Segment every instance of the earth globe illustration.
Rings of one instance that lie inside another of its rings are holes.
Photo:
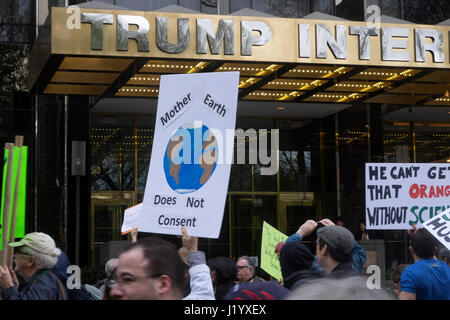
[[[171,137],[167,145],[164,157],[164,170],[166,179],[171,189],[178,193],[183,194],[194,192],[201,188],[211,177],[217,165],[218,148],[216,139],[211,130],[200,121],[194,121],[182,125]]]

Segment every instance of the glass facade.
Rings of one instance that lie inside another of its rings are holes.
[[[364,166],[366,162],[411,162],[444,162],[450,161],[450,123],[384,121],[381,114],[374,112],[380,106],[368,105],[356,105],[338,113],[319,119],[299,119],[238,117],[236,127],[244,130],[255,129],[255,135],[245,138],[246,164],[238,164],[237,153],[238,143],[235,139],[235,162],[232,166],[221,231],[219,239],[200,239],[200,246],[210,257],[222,255],[236,258],[244,254],[259,257],[262,227],[264,220],[288,235],[294,233],[307,219],[329,218],[334,221],[339,214],[343,217],[346,227],[355,232],[365,215],[364,184]],[[96,247],[108,239],[116,240],[125,239],[119,233],[125,207],[142,202],[150,158],[155,117],[147,114],[113,114],[91,113],[91,145],[92,151],[91,179],[94,219],[94,242]],[[267,130],[269,137],[272,129],[279,129],[278,171],[272,175],[261,175],[261,162],[251,163],[248,151],[253,139],[263,130]],[[384,239],[386,244],[386,264],[388,269],[409,261],[404,235],[402,231],[378,231],[373,233],[376,239]],[[111,206],[113,199],[124,199]],[[314,250],[313,242],[306,243]]]
[[[406,106],[381,102],[377,104],[356,104],[339,112],[321,117],[300,117],[267,116],[238,117],[236,127],[244,130],[255,129],[255,136],[267,132],[269,138],[274,128],[279,130],[279,145],[277,171],[272,175],[261,175],[261,169],[266,166],[259,160],[250,164],[248,150],[254,141],[252,137],[245,139],[246,163],[232,166],[220,237],[216,239],[200,239],[200,247],[210,258],[221,255],[235,258],[241,255],[260,256],[261,224],[265,221],[289,235],[308,219],[335,218],[340,215],[349,229],[355,232],[364,214],[364,163],[369,162],[399,162],[450,163],[450,117],[432,118],[427,116],[428,109],[416,117],[404,115],[394,119],[385,116]],[[84,225],[89,226],[89,237],[82,237],[82,247],[90,247],[91,263],[98,263],[98,248],[106,241],[126,239],[120,233],[124,209],[142,201],[146,184],[152,146],[155,115],[146,113],[106,113],[92,112],[89,97],[77,98],[71,95],[67,107],[63,94],[49,95],[27,91],[29,46],[34,40],[36,31],[44,32],[44,25],[36,29],[35,7],[26,1],[2,1],[0,18],[1,58],[2,84],[0,88],[0,130],[2,143],[9,141],[16,135],[23,134],[30,147],[33,167],[30,172],[28,206],[33,215],[28,223],[28,230],[38,229],[53,235],[62,249],[68,242],[64,227],[72,224],[75,188],[68,166],[71,154],[69,144],[71,140],[88,140],[88,175],[82,178],[84,206],[91,211],[82,217]],[[220,0],[223,15],[247,8],[280,17],[299,18],[316,11],[356,21],[364,19],[363,0],[355,8],[350,0],[343,0],[335,7],[335,0],[310,0],[288,1],[264,0]],[[366,0],[365,4],[378,4],[382,14],[417,23],[436,24],[450,17],[450,0],[439,1],[405,0]],[[143,11],[157,10],[170,5],[178,5],[205,13],[216,14],[218,1],[196,0],[132,1],[104,0],[108,4]],[[386,264],[389,270],[399,263],[411,262],[404,231],[380,231],[373,234],[375,238],[384,239],[386,244]],[[48,0],[48,6],[64,6],[65,0]],[[74,238],[74,231],[69,229],[69,238]],[[68,4],[80,4],[86,1],[80,0]]]

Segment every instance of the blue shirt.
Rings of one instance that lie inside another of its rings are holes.
[[[403,272],[400,279],[401,291],[404,291],[416,294],[416,300],[450,300],[450,268],[444,263],[435,259],[424,259],[417,262],[406,268]]]

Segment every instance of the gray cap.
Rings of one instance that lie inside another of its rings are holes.
[[[317,236],[325,241],[327,245],[331,247],[339,252],[346,254],[350,254],[354,246],[355,239],[353,235],[349,230],[344,227],[335,225],[331,226],[322,227],[317,230]]]

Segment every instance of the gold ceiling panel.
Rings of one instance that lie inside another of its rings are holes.
[[[444,83],[448,83],[450,80],[450,71],[438,70],[440,71],[436,71],[417,79],[417,81],[424,82],[431,82]]]
[[[139,71],[139,73],[154,73],[173,74],[194,73],[198,72],[207,66],[209,64],[206,62],[200,61],[190,61],[168,60],[149,60]]]
[[[427,98],[427,95],[417,95],[395,94],[379,94],[364,101],[364,103],[370,103],[391,104],[405,104],[409,105],[414,104],[419,101],[424,99]]]
[[[422,71],[418,69],[393,68],[369,68],[349,78],[349,80],[361,80],[384,81],[398,81],[403,80],[412,76]]]
[[[122,88],[118,90],[115,96],[119,96],[138,97],[158,97],[158,92],[159,92],[158,88],[154,87],[147,87],[127,86],[123,86]]]
[[[368,81],[342,81],[326,89],[326,91],[341,92],[374,92],[387,87],[391,84],[390,82],[380,81],[375,82],[375,81],[370,82]]]
[[[291,92],[287,91],[265,90],[255,90],[244,97],[243,100],[253,100],[276,101],[287,101],[292,100],[300,96],[306,92],[297,91],[293,91]]]
[[[273,90],[300,90],[304,91],[307,90],[311,90],[327,82],[327,80],[323,80],[301,79],[277,79],[272,81],[271,81],[262,87],[262,89]]]
[[[426,105],[435,105],[450,106],[450,97],[443,96],[426,103]]]
[[[319,92],[311,96],[304,100],[306,102],[316,102],[337,103],[349,103],[364,96],[364,94],[360,93],[347,93],[349,94],[341,93],[340,93]]]
[[[123,71],[135,60],[131,59],[105,58],[95,58],[73,57],[65,57],[63,61],[59,67],[59,70],[79,70],[102,71]]]
[[[112,84],[116,80],[120,73],[112,73],[90,72],[82,72],[56,71],[51,81],[53,83],[80,83],[103,84]]]
[[[76,95],[102,95],[109,86],[101,85],[95,85],[89,84],[91,85],[71,84],[55,84],[49,83],[43,93],[46,94],[53,94]]]
[[[242,89],[250,87],[260,81],[263,78],[249,77],[242,77],[240,78],[239,89]]]
[[[225,63],[216,70],[220,72],[224,72],[239,71],[241,76],[263,77],[268,75],[282,67],[282,65],[276,64],[260,64],[238,63]]]
[[[344,74],[353,69],[353,68],[349,67],[327,66],[302,65],[301,65],[299,65],[283,75],[283,78],[302,78],[325,79],[331,79],[336,78]]]
[[[127,85],[138,85],[155,86],[159,86],[160,80],[160,75],[154,74],[135,74],[127,83]]]
[[[389,91],[389,93],[410,93],[419,94],[443,94],[446,90],[450,90],[450,85],[448,84],[440,84],[420,83],[408,83],[403,85]]]

